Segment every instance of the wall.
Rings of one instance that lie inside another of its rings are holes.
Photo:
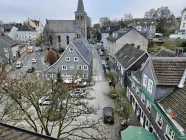
[[[61,48],[66,48],[67,46],[67,38],[65,37],[69,36],[69,43],[73,41],[73,40],[76,36],[76,34],[74,33],[56,33],[56,37],[55,41],[52,42],[56,43],[52,45],[57,49],[59,49],[59,44],[61,44]],[[61,38],[61,43],[58,42],[58,36],[62,37]]]
[[[46,72],[51,73],[52,73],[52,72],[56,74],[57,74],[58,70],[62,73],[61,74],[73,75],[78,72],[77,67],[79,65],[88,65],[87,62],[86,64],[83,58],[82,59],[79,53],[74,49],[74,52],[71,53],[69,50],[70,47],[74,48],[72,44],[70,44],[68,48],[66,50],[61,59],[60,59],[58,63],[57,63],[53,66]],[[85,73],[89,74],[90,66],[89,66],[89,70],[82,70],[81,73]],[[67,65],[67,70],[62,70],[62,65]],[[79,61],[78,62],[74,62],[74,57],[78,57],[79,59]],[[70,61],[65,61],[65,57],[70,57]],[[69,68],[73,65],[74,66],[74,70],[72,70]],[[82,78],[82,75],[81,76]]]
[[[25,44],[30,45],[30,41],[31,39],[31,43],[34,44],[36,39],[38,35],[39,34],[35,31],[17,31],[17,41],[21,44]]]
[[[109,35],[109,33],[102,33],[102,40],[104,48],[107,48],[107,39],[106,39]]]
[[[185,21],[186,10],[185,10],[182,15],[181,23],[180,26],[180,30],[186,30],[186,19]],[[183,27],[183,25],[185,22],[185,27]]]
[[[14,26],[13,26],[9,34],[7,35],[10,37],[14,40],[18,39],[17,38],[17,32],[18,28],[17,28]]]
[[[124,45],[128,43],[129,44],[134,44],[137,49],[138,44],[139,46],[140,44],[140,49],[146,52],[147,52],[148,42],[149,41],[138,32],[134,29],[130,31],[126,34],[120,38],[116,41],[116,50],[114,47],[113,51],[115,55]]]
[[[17,51],[18,53],[19,49],[19,45],[18,45],[11,47],[12,49],[12,58],[14,58],[18,57]]]
[[[5,54],[8,54],[10,59],[12,60],[12,51],[10,46],[0,39],[0,56],[1,58],[5,58]],[[5,52],[4,49],[6,47],[8,47],[8,52]]]

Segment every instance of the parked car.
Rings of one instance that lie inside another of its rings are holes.
[[[112,107],[104,107],[103,110],[103,122],[106,123],[114,124],[114,112]]]
[[[104,65],[108,63],[104,60],[102,60],[101,64]]]
[[[17,69],[22,67],[23,65],[23,63],[19,61],[20,62],[17,62],[15,67],[17,68]]]
[[[78,97],[85,98],[86,97],[86,93],[81,90],[81,88],[79,88],[75,89],[75,90],[70,92],[70,97],[74,98],[72,97]]]
[[[101,51],[99,51],[100,56],[103,56],[103,52]]]
[[[50,97],[46,96],[42,97],[41,100],[40,98],[38,102],[40,106],[43,105],[50,105],[51,104],[51,100]]]
[[[32,63],[36,63],[37,62],[36,59],[33,58],[31,61]]]
[[[36,70],[35,69],[34,67],[29,67],[27,71],[29,73],[31,73]]]

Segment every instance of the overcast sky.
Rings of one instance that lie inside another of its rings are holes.
[[[48,19],[71,20],[75,19],[74,18],[74,12],[76,11],[77,7],[78,0],[0,0],[0,20],[4,21],[5,22],[21,22],[21,23],[29,17],[29,18],[34,19],[40,19],[43,24],[45,24],[45,20]],[[92,22],[94,23],[98,22],[100,17],[104,17],[106,16],[112,19],[116,18],[120,19],[123,17],[125,13],[130,13],[132,14],[134,18],[139,18],[143,17],[145,12],[152,8],[157,8],[163,6],[168,6],[174,15],[179,16],[181,15],[181,10],[183,10],[186,6],[186,0],[84,0],[84,4],[85,10],[90,17],[92,18]]]

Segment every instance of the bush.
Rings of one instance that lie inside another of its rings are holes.
[[[66,50],[63,48],[61,48],[57,51],[61,54]]]
[[[55,51],[51,50],[50,49],[47,53],[46,57],[46,61],[51,65],[55,63],[58,59],[57,54]]]

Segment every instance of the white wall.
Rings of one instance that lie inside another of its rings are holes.
[[[102,40],[104,48],[107,48],[107,39],[106,39],[109,35],[109,33],[102,33]]]
[[[19,45],[15,45],[17,46],[12,47],[12,57],[15,58],[17,57],[17,53],[19,50]]]
[[[186,17],[185,19],[186,14],[186,10],[185,10],[182,15],[182,18],[180,26],[180,30],[186,30]],[[183,25],[185,22],[185,27],[183,27]]]
[[[9,34],[7,35],[10,37],[15,40],[18,38],[15,36],[17,36],[17,32],[18,28],[17,28],[14,26],[13,26]]]
[[[38,35],[39,34],[35,31],[17,31],[17,41],[22,44],[30,44],[30,39],[32,42],[35,41]]]

